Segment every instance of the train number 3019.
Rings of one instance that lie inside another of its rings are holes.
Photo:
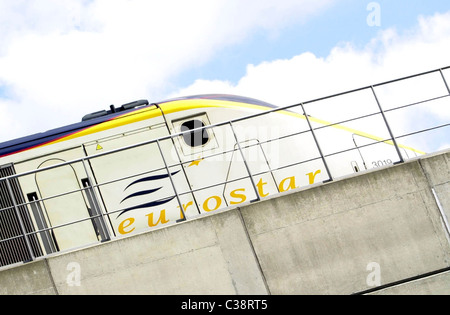
[[[392,165],[393,163],[394,162],[390,159],[385,159],[387,160],[383,160],[373,161],[372,164],[374,168],[376,168],[388,165]]]

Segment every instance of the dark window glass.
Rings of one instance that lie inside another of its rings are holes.
[[[187,133],[183,134],[183,137],[186,144],[192,147],[196,147],[204,145],[208,142],[209,138],[208,133],[206,129],[200,129]],[[184,122],[181,126],[181,131],[184,132],[195,129],[205,127],[204,123],[202,121],[198,120],[191,120]]]

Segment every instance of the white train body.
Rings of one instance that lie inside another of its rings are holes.
[[[203,214],[265,198],[284,192],[386,164],[391,164],[399,160],[398,153],[390,141],[381,141],[375,137],[340,125],[335,125],[312,133],[308,121],[314,129],[327,124],[315,117],[306,117],[297,109],[277,111],[271,105],[251,99],[225,95],[207,95],[178,99],[150,105],[144,103],[130,104],[119,109],[112,108],[110,112],[100,112],[89,116],[81,123],[40,134],[0,144],[0,167],[5,171],[2,177],[10,177],[9,182],[3,181],[0,190],[5,194],[16,188],[14,200],[5,196],[0,208],[4,208],[0,221],[4,226],[8,211],[22,214],[22,221],[29,221],[26,230],[33,246],[41,248],[33,256],[47,254],[171,224]],[[339,148],[354,148],[335,155],[318,151]],[[403,146],[404,153],[416,155],[421,152]],[[315,137],[321,137],[318,148]]]

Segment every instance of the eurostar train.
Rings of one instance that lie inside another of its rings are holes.
[[[265,198],[269,196],[356,172],[393,163],[400,158],[392,142],[341,124],[334,124],[306,114],[298,107],[280,110],[268,103],[245,97],[229,95],[200,95],[180,98],[152,104],[144,100],[131,103],[86,115],[79,123],[10,141],[0,144],[0,266],[59,251],[66,250],[178,222],[203,214]],[[401,145],[402,154],[415,156],[424,153]],[[21,247],[23,252],[22,256],[16,253]]]

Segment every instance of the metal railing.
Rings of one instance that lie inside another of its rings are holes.
[[[261,176],[270,175],[278,192],[284,191],[279,179],[289,172],[294,172],[304,166],[325,170],[320,179],[324,182],[370,168],[364,159],[365,150],[374,149],[388,153],[389,158],[384,161],[373,161],[373,167],[402,162],[422,152],[411,147],[416,143],[420,146],[425,144],[427,153],[435,151],[445,144],[450,144],[449,127],[450,114],[439,116],[440,121],[429,121],[429,110],[450,112],[450,89],[448,83],[450,76],[450,67],[435,70],[292,105],[267,110],[248,116],[162,137],[31,171],[19,174],[10,174],[0,179],[0,186],[8,196],[0,199],[9,201],[0,204],[0,241],[0,257],[13,256],[17,258],[0,260],[0,267],[17,262],[33,260],[60,250],[55,234],[70,226],[92,224],[99,242],[111,240],[115,234],[111,218],[122,213],[123,209],[108,209],[100,192],[104,187],[147,175],[165,173],[170,183],[171,191],[166,196],[167,203],[173,200],[180,210],[178,222],[190,219],[193,215],[187,213],[185,200],[193,200],[195,216],[205,212],[198,201],[200,193],[219,187],[224,197],[227,184],[238,183],[244,187],[251,187],[251,196],[245,202],[261,200],[261,187],[257,181]],[[186,159],[175,144],[184,134],[208,131],[230,141],[230,145],[225,145],[220,149],[211,150],[201,156],[202,160],[227,159],[229,167],[225,176],[220,176],[222,180],[214,181],[208,173],[204,185],[192,186],[186,174],[181,181],[173,175],[175,170],[186,172],[186,166],[198,161],[195,157]],[[86,178],[84,187],[40,198],[35,196],[26,202],[13,191],[21,179],[66,166],[77,170],[77,176]],[[89,164],[94,160],[139,148],[148,147],[154,154],[158,162],[142,171],[100,182],[96,181]],[[76,195],[84,199],[89,209],[89,216],[56,224],[51,223],[45,205],[55,199]],[[276,136],[270,134],[258,139],[255,144],[245,142],[237,129],[263,119],[270,119],[278,113],[296,117],[291,126],[277,130]],[[275,145],[281,151],[290,153],[278,157],[277,163],[271,163],[265,155],[269,145]],[[352,162],[352,168],[343,171],[338,167],[340,158],[350,156],[361,156],[361,160]],[[265,159],[257,171],[248,156],[252,149],[261,152]],[[35,243],[38,238],[42,241],[54,238],[56,244],[47,244],[45,252],[36,249]],[[333,136],[340,132],[352,135],[352,142],[335,142]],[[302,143],[314,144],[310,151],[292,150]],[[231,163],[243,170],[236,175],[231,175]],[[27,227],[23,220],[34,216],[33,228]],[[14,233],[5,233],[6,226],[14,226]],[[36,213],[39,209],[41,218],[36,220]],[[449,141],[437,144],[436,140]],[[86,243],[79,246],[86,246],[92,243]]]

